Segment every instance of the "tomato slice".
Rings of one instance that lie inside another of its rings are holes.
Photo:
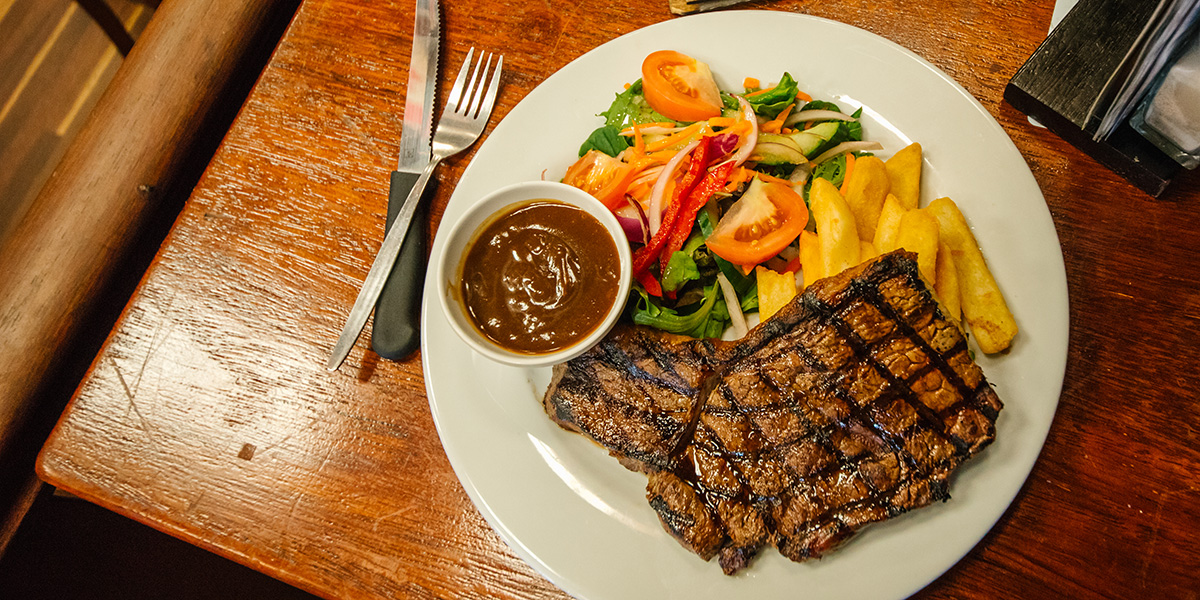
[[[586,191],[611,209],[616,208],[623,204],[624,195],[634,175],[634,169],[631,165],[597,150],[590,150],[567,170],[563,182]]]
[[[721,115],[722,103],[716,83],[708,66],[704,63],[677,51],[664,50],[654,52],[647,56],[642,65],[643,91],[649,105],[663,115],[676,121],[695,122]]]
[[[730,262],[739,265],[756,265],[775,256],[797,238],[808,222],[808,210],[801,196],[788,185],[776,182],[766,183],[755,177],[741,198],[731,206],[721,218],[706,244],[710,251]]]

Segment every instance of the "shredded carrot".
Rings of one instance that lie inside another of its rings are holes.
[[[709,126],[715,128],[725,128],[730,127],[737,123],[737,119],[730,117],[713,117],[708,120]]]
[[[845,163],[846,161],[845,173],[842,185],[839,191],[844,196],[848,190],[848,185],[855,166],[855,156],[849,152],[845,152]]]
[[[772,91],[775,87],[768,88],[759,90],[745,94],[744,98],[749,98],[758,96],[766,93]]]
[[[659,163],[657,160],[642,155],[634,160],[628,161],[633,168],[633,171],[635,176]]]
[[[746,77],[743,82],[743,87],[746,89],[756,89],[760,88],[761,84],[757,78],[751,77]]]
[[[791,110],[795,106],[794,102],[783,109],[777,116],[777,117],[763,124],[760,128],[761,131],[769,133],[778,133],[781,131],[783,124]]]
[[[759,172],[755,174],[765,183],[778,183],[791,186],[795,183],[789,180],[773,176],[762,172]]]
[[[732,125],[725,129],[722,133],[733,133],[740,136],[748,134],[750,129],[750,125],[747,121],[739,119]]]
[[[646,151],[652,152],[674,146],[686,139],[699,133],[705,122],[696,122],[686,127],[682,130],[672,134],[662,139],[646,144]]]
[[[744,167],[737,167],[731,174],[727,181],[725,189],[730,192],[736,191],[739,186],[753,178],[757,177],[766,183],[780,183],[791,187],[795,183],[786,179],[780,178]]]
[[[812,97],[807,93],[803,91],[797,91],[796,98],[798,101],[807,103],[812,101]]]
[[[624,89],[628,89],[633,85],[630,83],[625,83],[624,85]]]
[[[633,197],[636,200],[644,204],[643,200],[648,197],[655,181],[649,181],[636,184],[631,186],[627,189],[626,194]]]
[[[653,160],[658,163],[665,164],[677,154],[677,150],[660,150],[662,151],[648,152],[645,157]]]
[[[632,196],[640,202],[647,198],[652,187],[657,179],[657,173],[661,171],[661,167],[654,168],[662,162],[645,156],[639,156],[627,161],[632,168],[629,187],[625,194]]]
[[[652,122],[648,123],[634,124],[643,129],[655,127],[670,128],[675,128],[679,126],[674,122]],[[620,135],[625,136],[632,136],[634,130],[632,125],[620,131]]]
[[[784,108],[777,116],[775,120],[779,121],[781,123],[785,121],[790,114],[792,110],[796,105],[795,103],[791,103]]]
[[[646,149],[644,140],[639,125],[635,123],[632,126],[634,141],[634,145],[635,153],[639,156],[644,156]]]
[[[732,172],[726,183],[725,189],[730,192],[734,191],[743,183],[750,180],[754,173],[755,172],[745,167],[740,166]]]

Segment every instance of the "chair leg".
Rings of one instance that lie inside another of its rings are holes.
[[[127,55],[132,48],[134,41],[122,22],[105,0],[75,0],[93,19],[101,27],[116,46],[123,56]]]

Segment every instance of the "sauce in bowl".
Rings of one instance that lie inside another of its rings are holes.
[[[462,261],[461,298],[465,309],[476,328],[491,341],[508,350],[528,354],[545,354],[568,347],[584,338],[601,324],[617,299],[620,280],[620,260],[613,237],[599,220],[581,208],[559,201],[538,199],[512,205],[478,231]]]

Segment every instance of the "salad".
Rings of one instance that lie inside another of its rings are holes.
[[[813,180],[824,179],[836,188],[845,184],[857,158],[882,145],[863,140],[860,110],[847,114],[837,104],[809,97],[787,71],[768,86],[749,76],[738,93],[719,89],[707,64],[685,54],[667,50],[650,53],[641,66],[642,77],[621,91],[602,115],[604,122],[580,145],[578,160],[567,170],[563,181],[591,193],[617,214],[634,249],[634,283],[626,312],[632,322],[698,338],[720,338],[730,327],[737,338],[747,331],[746,315],[768,305],[779,307],[796,293],[803,231],[814,231],[808,204]]]

